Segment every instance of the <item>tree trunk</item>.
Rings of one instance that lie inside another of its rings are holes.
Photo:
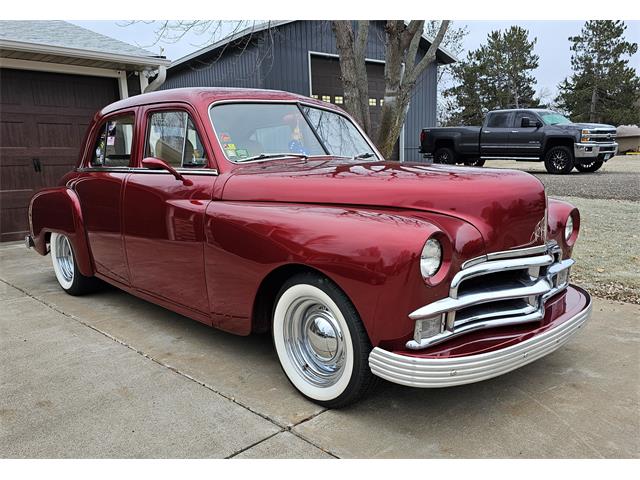
[[[597,108],[598,96],[597,87],[595,84],[592,91],[591,103],[590,104],[589,121],[593,123],[597,122],[599,121],[597,117]]]
[[[332,27],[336,36],[336,44],[339,55],[339,59],[344,95],[344,102],[345,110],[351,114],[367,134],[371,134],[371,125],[368,99],[369,95],[368,88],[368,79],[365,60],[365,50],[368,33],[368,21],[359,21],[356,35],[354,35],[351,21],[334,21]]]

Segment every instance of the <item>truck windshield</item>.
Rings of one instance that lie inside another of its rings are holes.
[[[305,105],[278,103],[231,103],[214,106],[210,109],[210,117],[219,142],[228,160],[239,163],[245,161],[275,159],[290,155],[301,156],[318,156],[329,155],[352,157],[368,154],[377,159],[370,145],[349,118],[334,112]]]
[[[551,111],[544,111],[539,113],[544,123],[548,125],[567,124],[572,122],[567,118],[559,113]]]

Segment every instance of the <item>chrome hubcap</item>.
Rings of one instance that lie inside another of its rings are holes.
[[[74,261],[71,246],[67,237],[61,235],[55,243],[55,252],[56,260],[60,273],[66,281],[70,282],[73,280],[74,270]]]
[[[284,324],[284,334],[287,353],[294,366],[305,380],[316,386],[323,387],[329,387],[338,381],[344,369],[345,357],[344,338],[339,324],[334,315],[328,307],[314,298],[300,298],[290,305],[285,315]]]

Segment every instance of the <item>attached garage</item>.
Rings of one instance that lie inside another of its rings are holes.
[[[116,100],[140,93],[149,88],[148,77],[163,69],[169,62],[146,51],[66,22],[54,21],[0,21],[0,242],[23,239],[28,230],[27,214],[29,200],[37,189],[56,185],[62,176],[74,167],[86,129],[95,112]]]

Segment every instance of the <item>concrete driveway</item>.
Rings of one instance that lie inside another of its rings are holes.
[[[411,457],[640,457],[640,391],[639,306],[595,299],[593,319],[564,349],[508,375],[473,385],[437,390],[418,390],[382,382],[369,399],[344,410],[327,410],[301,399],[281,373],[269,336],[236,337],[213,329],[111,288],[86,297],[70,297],[58,288],[49,260],[14,243],[0,245],[0,457],[217,457],[253,458]]]

